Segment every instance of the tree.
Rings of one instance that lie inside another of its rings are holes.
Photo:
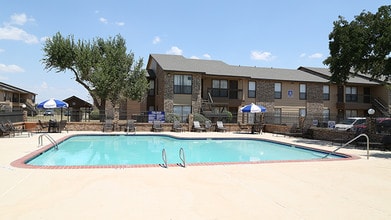
[[[364,74],[368,74],[373,79],[380,79],[386,82],[390,81],[391,71],[391,6],[381,6],[376,14],[364,11],[349,23],[343,17],[339,16],[339,20],[335,21],[333,30],[329,35],[329,45],[330,55],[323,63],[329,67],[332,74],[331,81],[340,84],[345,83],[349,78],[359,73]]]
[[[148,84],[142,58],[137,61],[134,60],[134,54],[126,52],[125,40],[119,35],[113,38],[106,39],[98,38],[91,42],[82,40],[75,41],[72,35],[65,38],[59,33],[46,41],[43,48],[44,54],[42,61],[46,70],[54,70],[57,72],[64,72],[69,69],[75,76],[75,81],[82,85],[89,93],[93,99],[94,104],[99,110],[101,117],[103,121],[106,107],[106,101],[111,101],[113,107],[118,104],[123,99],[128,98],[141,101],[148,88]]]

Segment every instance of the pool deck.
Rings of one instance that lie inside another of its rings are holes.
[[[167,169],[159,167],[86,169],[31,169],[12,167],[10,163],[38,149],[38,133],[30,137],[26,135],[11,138],[5,137],[0,139],[0,219],[170,219],[174,220],[191,219],[320,219],[391,219],[391,152],[371,150],[369,161],[366,157],[366,150],[352,149],[340,149],[339,152],[360,157],[359,159],[334,161],[294,162],[204,166],[190,166],[183,168],[174,165]],[[167,132],[168,134],[189,137],[247,137],[281,141],[293,144],[334,151],[336,147],[327,142],[297,138],[277,136],[267,133],[260,135],[215,132],[199,133],[190,132],[180,133]],[[49,134],[56,140],[68,135],[87,132],[64,132],[60,134]],[[44,139],[45,146],[50,143]]]

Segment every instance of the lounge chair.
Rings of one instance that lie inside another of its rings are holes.
[[[179,121],[175,120],[173,124],[173,131],[176,131],[183,132],[184,130],[183,126],[181,125]]]
[[[206,129],[200,126],[200,125],[199,121],[194,121],[193,123],[194,131],[203,132],[201,131],[206,131]]]
[[[155,120],[153,121],[153,125],[152,129],[154,132],[158,132],[163,130],[162,126],[161,125],[161,121]]]
[[[217,121],[216,124],[216,129],[217,131],[221,131],[225,132],[227,130],[224,126],[222,121]]]
[[[23,130],[23,128],[16,128],[11,121],[7,120],[9,121],[5,124],[3,124],[4,127],[9,130],[13,132],[14,136],[16,135],[16,133],[21,134],[22,134]]]
[[[302,136],[302,132],[299,132],[297,127],[297,123],[293,123],[291,127],[290,127],[288,131],[276,131],[272,133],[276,135],[291,136]]]
[[[106,120],[103,125],[103,132],[109,131],[113,131],[113,121],[110,119],[106,119]]]
[[[128,120],[127,123],[125,130],[127,133],[130,132],[136,132],[136,127],[134,123],[134,120]]]

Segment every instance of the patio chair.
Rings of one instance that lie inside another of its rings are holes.
[[[162,126],[161,125],[161,121],[157,120],[155,120],[154,119],[153,124],[152,130],[155,132],[159,132],[163,130]]]
[[[206,129],[200,126],[200,125],[199,121],[194,121],[193,124],[194,131],[203,132],[201,131],[206,131]]]
[[[23,130],[23,128],[16,128],[10,120],[9,119],[5,125],[3,123],[3,125],[6,129],[11,130],[14,134],[15,137],[16,133],[21,134],[22,134]]]
[[[183,132],[184,130],[183,126],[181,125],[179,121],[175,120],[173,124],[173,131],[176,131]]]
[[[251,131],[250,128],[250,127],[245,125],[240,122],[238,122],[239,132],[240,134],[242,131],[246,131],[244,132],[249,133]]]
[[[205,130],[207,131],[211,131],[212,127],[211,121],[207,120],[205,122]]]
[[[103,132],[109,131],[113,131],[113,120],[109,119],[106,119],[103,126]]]
[[[41,120],[38,120],[39,126],[37,129],[38,129],[38,132],[41,132],[45,129],[49,127],[50,126],[44,124],[44,122],[43,124]]]
[[[66,126],[67,124],[67,120],[61,120],[59,124],[58,130],[61,134],[62,130],[66,130],[68,134],[68,130]]]
[[[219,131],[225,132],[227,129],[228,128],[225,128],[222,121],[217,121],[216,124],[216,130]]]
[[[127,133],[130,132],[136,132],[136,127],[134,123],[134,120],[128,120],[127,123],[125,130]]]
[[[0,123],[0,136],[4,136],[8,135],[9,137],[10,139],[12,134],[13,135],[15,136],[15,133],[4,125],[3,123]]]

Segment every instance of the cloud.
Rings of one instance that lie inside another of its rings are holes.
[[[13,73],[22,72],[26,71],[22,68],[16,65],[12,64],[13,65],[9,65],[1,64],[0,62],[0,72],[4,72]]]
[[[40,38],[40,42],[47,42],[45,41],[51,38],[49,36],[45,36]]]
[[[207,59],[211,59],[211,56],[208,54],[203,54],[203,57]]]
[[[299,57],[302,58],[306,57],[306,53],[302,53],[302,55],[301,53]]]
[[[4,52],[5,50],[0,48],[0,53]]]
[[[46,82],[42,82],[41,86],[39,86],[43,89],[48,89],[48,84]]]
[[[27,18],[27,15],[23,13],[21,14],[14,14],[11,16],[11,20],[10,24],[17,25],[24,25],[26,22],[31,21],[29,22],[33,22],[36,20],[33,18]]]
[[[315,53],[311,55],[309,55],[310,60],[311,59],[318,59],[323,57],[323,54],[319,53]]]
[[[157,44],[161,42],[161,40],[159,36],[155,36],[152,42],[153,44]]]
[[[255,51],[251,51],[251,55],[250,56],[252,60],[269,61],[273,60],[275,57],[269,52]]]
[[[0,40],[14,40],[23,41],[26,43],[30,44],[34,44],[39,43],[38,38],[34,35],[28,33],[22,29],[14,26],[15,25],[23,25],[28,21],[34,21],[34,19],[30,18],[30,19],[24,14],[15,14],[11,16],[11,21],[7,23],[4,23],[2,27],[0,27]]]
[[[170,48],[171,49],[167,51],[166,54],[177,55],[182,55],[183,51],[177,47],[175,46],[174,46]]]
[[[199,59],[199,57],[195,56],[191,56],[190,59]]]
[[[118,26],[124,26],[125,24],[125,22],[116,22],[114,23]]]
[[[106,18],[100,17],[99,20],[101,23],[108,24],[108,20]]]

